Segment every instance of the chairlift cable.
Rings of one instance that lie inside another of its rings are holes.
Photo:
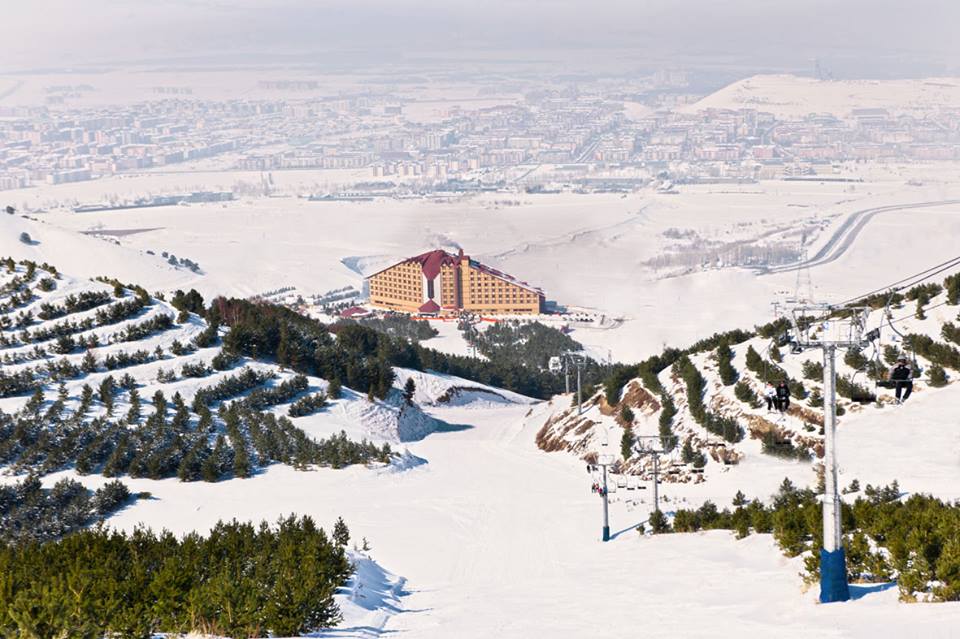
[[[856,296],[835,305],[838,306],[843,306],[863,299],[875,294],[888,290],[896,291],[904,288],[911,287],[944,271],[960,265],[960,255],[922,271],[892,283],[886,286],[875,289],[867,293]]]

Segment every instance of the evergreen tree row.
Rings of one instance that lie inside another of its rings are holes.
[[[418,342],[426,340],[436,336],[438,332],[428,321],[416,320],[405,314],[399,313],[387,313],[380,317],[368,318],[357,320],[357,322],[378,332],[387,334],[393,337]]]
[[[201,407],[207,407],[219,401],[232,398],[257,387],[276,376],[272,371],[263,371],[254,369],[250,367],[243,367],[238,373],[221,378],[216,384],[198,389],[194,395],[193,408],[195,412],[200,412]]]
[[[217,524],[206,537],[194,533],[181,538],[140,528],[129,534],[101,529],[85,530],[48,544],[0,545],[0,573],[5,577],[0,593],[0,636],[146,639],[158,633],[178,634],[192,632],[238,638],[258,636],[296,636],[332,626],[341,618],[333,596],[352,571],[342,546],[336,544],[308,517],[289,517],[272,526],[233,522]]]
[[[727,441],[733,443],[741,441],[744,436],[744,430],[734,418],[718,415],[708,410],[703,401],[703,396],[706,386],[706,381],[688,356],[684,355],[674,363],[673,370],[685,383],[687,393],[688,407],[695,420],[708,431],[723,438]]]
[[[291,378],[283,381],[273,387],[258,387],[251,391],[247,397],[238,401],[243,407],[254,410],[262,410],[266,408],[290,401],[297,395],[307,390],[309,386],[308,378],[300,373]]]
[[[185,481],[216,481],[226,477],[248,477],[258,468],[277,462],[302,468],[311,465],[339,467],[374,461],[387,462],[392,454],[389,447],[377,447],[365,441],[350,442],[343,433],[315,442],[287,418],[261,412],[245,402],[221,406],[217,416],[201,403],[195,417],[178,392],[169,402],[160,390],[152,398],[153,411],[145,417],[135,380],[127,375],[118,382],[111,377],[105,378],[96,391],[86,384],[81,391],[79,404],[72,413],[66,407],[67,394],[62,385],[56,399],[49,403],[38,388],[20,411],[12,415],[0,412],[0,465],[10,465],[16,472],[50,473],[73,465],[80,474],[99,472],[110,477],[124,475],[159,479],[176,475]],[[286,387],[255,402],[258,406],[299,390],[304,380],[295,377]],[[130,407],[120,419],[114,419],[116,398],[126,390]],[[107,415],[91,418],[87,415],[98,401]],[[323,394],[307,397],[315,410]],[[306,410],[306,401],[296,409]]]
[[[841,515],[849,581],[884,582],[897,580],[902,600],[911,601],[921,597],[937,601],[959,601],[960,594],[960,503],[948,503],[928,495],[916,494],[904,499],[895,481],[891,486],[875,488],[868,485],[852,504],[843,503]],[[816,493],[808,489],[797,489],[786,479],[768,507],[758,500],[749,501],[739,492],[733,502],[734,510],[718,508],[709,500],[696,510],[683,509],[676,511],[672,525],[674,532],[691,532],[703,529],[731,529],[741,538],[753,533],[772,533],[785,554],[792,557],[803,554],[808,578],[813,581],[819,577],[819,552],[822,547],[822,506]]]
[[[84,311],[109,303],[112,298],[109,292],[101,291],[83,291],[78,294],[67,295],[62,304],[41,303],[37,316],[43,320],[50,320],[59,318],[67,315]]]
[[[463,330],[465,339],[491,361],[500,361],[506,364],[532,369],[545,370],[551,357],[567,351],[582,351],[583,346],[561,331],[538,322],[522,322],[518,320],[496,322],[481,332],[471,325],[465,323]]]
[[[303,396],[292,403],[288,410],[289,417],[297,417],[309,415],[323,409],[327,404],[327,394],[322,392],[312,394]]]
[[[50,489],[44,489],[39,478],[31,475],[16,483],[0,485],[0,544],[23,544],[29,542],[47,542],[83,528],[100,518],[108,516],[126,504],[132,496],[124,484],[118,481],[112,481],[92,492],[74,479],[61,479]]]
[[[454,375],[539,398],[547,398],[563,390],[562,376],[509,362],[445,354],[377,331],[354,322],[343,322],[329,326],[280,306],[237,299],[216,298],[207,312],[207,319],[231,328],[224,338],[225,351],[238,355],[275,360],[278,364],[308,375],[318,376],[379,398],[385,398],[392,387],[394,366]]]

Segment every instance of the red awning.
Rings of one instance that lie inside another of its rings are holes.
[[[433,300],[429,300],[419,307],[419,312],[424,313],[435,313],[439,312],[441,307]]]

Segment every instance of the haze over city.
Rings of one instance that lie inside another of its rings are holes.
[[[28,3],[8,3],[0,30],[4,44],[3,71],[95,65],[122,66],[137,62],[232,63],[272,64],[289,61],[322,66],[359,67],[395,63],[427,55],[450,59],[480,54],[509,57],[518,62],[557,59],[598,70],[618,62],[588,52],[620,49],[633,65],[680,62],[710,68],[736,67],[747,72],[774,71],[810,72],[813,58],[825,59],[845,78],[949,74],[955,71],[960,50],[950,28],[960,19],[960,7],[947,0],[923,0],[912,2],[856,0],[840,3],[823,0],[795,3],[742,0],[735,2],[653,0],[640,3],[610,0],[588,7],[577,0],[465,2],[414,0],[386,3],[375,0],[336,1],[284,0],[162,0],[147,3],[136,0],[39,0]]]

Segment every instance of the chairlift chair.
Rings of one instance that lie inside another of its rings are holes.
[[[554,356],[549,359],[548,363],[548,367],[550,372],[557,373],[562,372],[563,368],[562,359],[558,356]]]

